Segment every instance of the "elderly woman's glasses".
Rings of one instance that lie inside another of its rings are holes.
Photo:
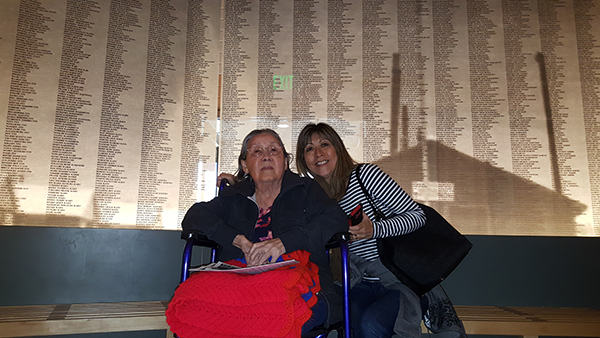
[[[257,146],[252,146],[248,149],[247,154],[250,156],[258,158],[261,157],[267,156],[267,154],[270,156],[278,156],[282,151],[282,147],[279,145],[272,145],[265,147],[260,146],[256,145]]]

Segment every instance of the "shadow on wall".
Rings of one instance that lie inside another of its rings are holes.
[[[587,209],[586,205],[561,194],[557,155],[548,92],[543,55],[538,53],[535,60],[539,63],[545,114],[549,144],[552,178],[556,191],[474,158],[449,147],[438,141],[425,140],[423,136],[424,125],[420,126],[419,139],[416,146],[409,148],[407,139],[409,120],[407,107],[402,107],[402,115],[399,108],[400,84],[399,58],[397,54],[393,56],[391,133],[392,155],[381,159],[375,163],[392,177],[415,199],[436,208],[463,233],[470,234],[570,236],[583,235],[593,235],[593,229],[577,223],[576,218]],[[397,151],[398,144],[402,145],[403,152]],[[398,135],[402,135],[402,139],[398,140]]]
[[[388,173],[415,199],[435,208],[464,234],[544,235],[577,235],[579,226],[575,218],[586,210],[586,205],[557,193],[552,190],[459,152],[435,141],[425,141],[425,143],[375,162],[381,169]],[[428,173],[435,173],[435,181],[426,182],[422,171],[414,169],[424,167],[424,161]]]

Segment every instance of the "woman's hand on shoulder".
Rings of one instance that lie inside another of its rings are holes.
[[[357,240],[368,239],[373,238],[374,231],[372,222],[364,211],[362,211],[363,215],[363,219],[361,223],[349,227],[349,231],[353,236],[352,240]]]
[[[216,181],[217,187],[220,187],[220,185],[223,179],[224,179],[230,184],[228,185],[233,185],[237,183],[238,182],[237,178],[233,175],[228,173],[221,173],[217,178],[217,183]]]

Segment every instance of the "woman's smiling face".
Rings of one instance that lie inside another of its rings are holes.
[[[306,146],[304,150],[304,156],[308,169],[315,174],[324,178],[328,183],[337,163],[337,154],[334,147],[330,141],[315,133],[312,137],[310,142]]]

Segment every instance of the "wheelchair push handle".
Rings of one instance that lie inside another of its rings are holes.
[[[226,186],[230,185],[228,180],[226,178],[222,178],[219,185],[219,190],[218,190],[219,192],[223,190]]]

